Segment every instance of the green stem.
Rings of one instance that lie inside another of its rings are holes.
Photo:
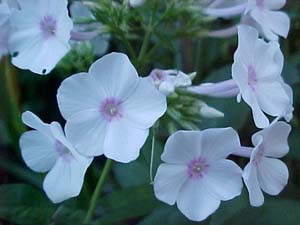
[[[153,184],[154,183],[153,178],[153,169],[154,157],[155,143],[156,139],[155,134],[156,136],[155,131],[155,127],[153,127],[152,130],[152,142],[151,151],[150,166],[150,172],[149,170],[150,178],[150,184]]]
[[[146,33],[146,34],[143,41],[140,51],[138,58],[138,61],[139,63],[143,61],[142,60],[148,47],[149,42],[152,31],[153,30],[149,27],[148,26]]]
[[[91,199],[89,206],[84,222],[85,224],[89,224],[91,222],[96,206],[98,200],[99,200],[102,189],[105,183],[106,178],[109,173],[110,170],[113,162],[111,159],[107,159],[104,166],[103,170],[97,184]]]
[[[2,111],[6,125],[8,128],[9,134],[15,149],[19,148],[17,143],[20,135],[26,130],[24,125],[21,121],[21,117],[20,112],[18,101],[18,95],[19,91],[18,89],[18,85],[15,72],[11,66],[8,58],[4,58],[4,70],[1,71],[0,80],[1,83],[4,84],[2,89],[0,91],[0,98],[3,104]]]

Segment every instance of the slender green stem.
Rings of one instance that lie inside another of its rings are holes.
[[[152,27],[151,29],[150,25],[147,29],[142,45],[139,53],[138,60],[139,63],[143,61],[142,60],[148,47],[149,42],[152,31]]]
[[[3,104],[2,111],[6,125],[8,128],[9,134],[15,149],[19,149],[18,142],[19,136],[25,131],[25,127],[21,121],[21,117],[20,113],[18,97],[19,92],[18,85],[15,72],[12,68],[8,58],[6,57],[3,62],[3,70],[0,71],[0,81],[3,85],[3,87],[0,91],[0,98]]]
[[[110,170],[113,162],[111,159],[107,159],[104,166],[103,170],[97,184],[91,199],[90,202],[89,206],[84,222],[85,224],[89,224],[91,222],[96,206],[98,200],[99,200],[102,189],[105,183],[106,178],[109,173]]]
[[[155,127],[153,127],[152,130],[152,142],[151,151],[150,166],[150,172],[149,170],[150,178],[150,184],[153,184],[154,183],[153,178],[153,169],[154,157],[155,143],[156,139],[155,134],[156,136],[155,131]]]

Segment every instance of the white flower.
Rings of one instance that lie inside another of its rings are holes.
[[[43,187],[48,197],[55,203],[61,202],[69,198],[79,195],[83,182],[85,173],[88,167],[92,163],[92,158],[85,157],[76,152],[76,151],[72,145],[66,138],[62,129],[59,123],[53,122],[50,124],[43,123],[37,116],[30,112],[25,112],[22,116],[23,123],[35,130],[25,132],[20,139],[20,145],[22,156],[28,167],[37,172],[48,172],[43,183]]]
[[[278,43],[274,41],[269,43],[267,43],[258,38],[258,32],[254,29],[248,26],[239,26],[238,31],[239,44],[234,56],[234,62],[232,68],[232,74],[233,80],[237,83],[240,92],[238,96],[238,102],[242,98],[252,109],[254,121],[257,127],[262,128],[269,126],[269,121],[264,112],[275,117],[283,117],[287,108],[291,108],[292,101],[290,91],[287,91],[286,85],[283,81],[281,75],[284,59]]]
[[[238,134],[231,128],[214,128],[201,131],[179,131],[172,135],[168,140],[161,158],[165,163],[160,165],[154,180],[154,191],[157,198],[170,205],[174,205],[176,203],[180,211],[191,220],[199,221],[203,220],[213,213],[219,206],[221,201],[229,200],[241,194],[242,186],[241,168],[230,160],[226,160],[226,157],[240,148],[240,144]]]
[[[9,40],[9,49],[13,56],[12,63],[16,66],[22,69],[28,69],[37,74],[48,74],[55,66],[62,57],[69,51],[70,47],[68,42],[70,38],[70,32],[73,26],[72,22],[68,15],[67,4],[67,0],[19,0],[21,10],[12,12],[10,19],[12,29]]]
[[[159,117],[163,115],[166,110],[166,98],[158,91],[146,80],[138,77],[137,72],[126,55],[119,53],[111,53],[96,61],[90,68],[89,73],[82,73],[74,75],[63,81],[58,91],[58,103],[62,114],[67,121],[66,128],[66,132],[67,136],[82,154],[90,156],[96,156],[104,154],[107,157],[120,162],[128,162],[137,158],[140,150],[148,136],[149,129]]]
[[[146,79],[148,79],[154,84],[156,88],[164,94],[167,95],[174,93],[176,87],[183,87],[190,86],[192,83],[191,78],[186,74],[180,71],[174,70],[164,70],[154,69]]]
[[[288,136],[291,130],[291,126],[283,122],[278,122],[273,124],[269,127],[253,135],[252,140],[255,147],[251,155],[250,162],[246,166],[243,173],[243,178],[249,192],[250,204],[253,206],[261,206],[264,201],[263,191],[271,195],[278,195],[287,184],[289,175],[287,166],[280,160],[275,158],[280,158],[286,155],[289,151],[289,147],[287,142]]]
[[[286,4],[286,0],[248,0],[248,4],[245,12],[246,16],[250,16],[256,23],[256,24],[267,39],[272,40],[278,40],[278,35],[286,38],[288,34],[290,27],[290,20],[289,16],[285,13],[277,10],[281,9]]]

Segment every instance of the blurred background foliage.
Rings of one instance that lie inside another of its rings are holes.
[[[52,204],[46,197],[41,188],[43,176],[27,169],[21,158],[18,143],[19,137],[26,129],[20,120],[20,112],[31,110],[47,122],[55,121],[64,122],[58,110],[56,99],[56,91],[62,80],[74,73],[86,71],[92,62],[102,55],[94,55],[93,47],[89,42],[73,43],[73,49],[59,64],[49,76],[34,75],[27,71],[18,70],[11,65],[9,57],[2,59],[0,66],[0,97],[1,101],[0,118],[0,224],[41,225],[76,225],[82,224],[90,198],[103,166],[104,158],[100,157],[96,158],[86,174],[84,186],[80,196],[58,205]],[[101,0],[85,2],[93,12],[94,18],[87,22],[101,22],[102,36],[96,44],[102,47],[103,53],[115,51],[127,53],[142,76],[148,75],[153,68],[167,69],[174,68],[188,73],[196,71],[195,83],[220,81],[230,78],[233,54],[237,46],[237,38],[215,39],[205,37],[206,31],[228,26],[238,21],[207,18],[202,15],[200,10],[201,0],[174,0],[170,1],[148,0],[143,6],[133,9],[120,1]],[[151,147],[151,135],[143,148],[138,160],[128,164],[114,163],[112,171],[105,185],[103,196],[98,204],[94,222],[90,225],[188,225],[192,224],[219,225],[300,225],[300,111],[300,5],[298,0],[289,0],[285,9],[293,20],[288,40],[280,40],[285,57],[284,78],[294,89],[294,118],[292,122],[293,130],[289,138],[290,152],[284,159],[290,170],[289,184],[279,196],[266,198],[266,202],[262,207],[254,208],[249,206],[247,193],[245,189],[242,195],[234,200],[223,203],[218,211],[201,224],[189,221],[174,207],[168,206],[155,199],[149,175]],[[229,126],[238,129],[243,145],[251,146],[250,135],[257,131],[252,121],[252,117],[246,104],[237,104],[235,99],[224,99],[202,98],[205,102],[223,112],[226,117],[217,119],[203,119],[198,129]],[[160,157],[168,132],[161,127],[155,147],[154,162],[154,172],[160,162]],[[235,159],[242,167],[247,162],[243,159]]]

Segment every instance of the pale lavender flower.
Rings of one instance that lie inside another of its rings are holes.
[[[84,73],[76,74],[64,80],[59,89],[57,95],[59,107],[62,114],[67,121],[66,128],[66,132],[67,136],[81,153],[88,156],[98,156],[103,154],[107,157],[120,162],[129,162],[135,159],[139,156],[140,149],[144,144],[149,133],[149,128],[154,124],[157,119],[163,115],[166,110],[166,98],[151,84],[146,80],[138,77],[137,72],[126,55],[119,53],[112,53],[103,57],[91,65],[88,73]]]
[[[231,128],[214,128],[201,131],[178,131],[169,138],[165,146],[164,152],[161,157],[164,163],[160,165],[154,180],[154,191],[157,198],[162,201],[173,206],[176,202],[180,211],[191,220],[200,221],[204,220],[218,209],[220,202],[232,199],[240,194],[243,186],[241,177],[242,169],[232,161],[225,158],[240,148],[240,144],[238,134]]]
[[[9,39],[9,49],[13,56],[12,63],[16,66],[22,69],[28,69],[37,74],[48,74],[55,66],[62,57],[69,51],[70,47],[68,42],[70,38],[70,32],[73,26],[72,22],[68,15],[67,4],[67,0],[19,0],[20,10],[13,11],[10,18],[11,26],[11,33]]]
[[[287,112],[287,109],[291,109],[292,100],[290,90],[287,90],[287,85],[283,81],[281,74],[283,67],[283,56],[278,43],[276,42],[271,42],[267,43],[258,38],[258,32],[254,29],[248,26],[239,26],[239,44],[234,56],[234,62],[232,66],[232,76],[239,88],[238,102],[242,98],[252,109],[254,121],[257,127],[262,128],[269,126],[270,122],[264,113],[268,114],[275,117],[284,117]]]
[[[250,162],[246,166],[243,173],[243,177],[249,193],[250,202],[252,206],[261,206],[264,202],[264,198],[262,190],[270,195],[278,195],[287,184],[289,175],[287,166],[279,159],[287,154],[289,150],[288,141],[288,136],[291,130],[291,126],[283,122],[276,122],[269,127],[263,130],[258,132],[252,136],[252,142],[255,147],[251,155]]]
[[[28,111],[22,114],[22,121],[28,126],[35,130],[25,132],[20,139],[20,146],[23,159],[28,167],[37,172],[48,172],[43,183],[43,187],[47,195],[51,200],[52,202],[57,203],[61,202],[69,198],[79,195],[83,184],[85,173],[93,158],[80,155],[73,146],[66,138],[62,129],[59,123],[53,122],[50,124],[43,123],[37,116]]]

